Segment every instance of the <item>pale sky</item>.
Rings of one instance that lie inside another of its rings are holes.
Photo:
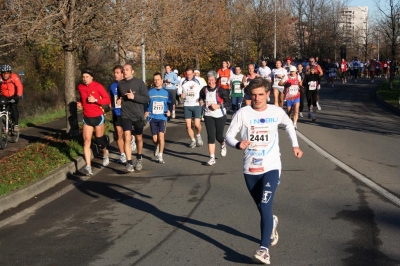
[[[348,6],[368,6],[368,13],[370,17],[373,17],[375,12],[377,11],[376,4],[375,0],[349,0],[349,2]]]

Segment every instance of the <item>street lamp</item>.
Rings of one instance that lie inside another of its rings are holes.
[[[274,0],[274,59],[276,59],[276,0]]]

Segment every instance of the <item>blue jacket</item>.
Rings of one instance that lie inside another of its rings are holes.
[[[172,104],[172,98],[171,100],[170,95],[168,92],[165,88],[158,89],[154,87],[149,90],[149,94],[150,100],[148,107],[147,112],[150,112],[149,117],[153,119],[157,119],[167,121],[167,116],[166,114],[169,109],[171,102]]]
[[[170,80],[170,84],[166,84],[166,89],[176,89],[176,85],[179,84],[179,81],[177,76],[176,73],[172,72],[169,73],[165,72],[164,75],[164,83],[165,81],[165,84],[168,79]]]
[[[117,88],[118,86],[118,82],[116,81],[110,85],[110,96],[112,107],[113,113],[118,116],[122,115],[121,114],[121,107],[115,108],[116,102],[116,101],[118,98],[118,92]]]

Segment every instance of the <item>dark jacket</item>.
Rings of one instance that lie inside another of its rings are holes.
[[[122,102],[121,111],[122,119],[129,119],[132,121],[139,121],[144,119],[144,110],[145,106],[150,100],[147,87],[143,81],[134,77],[129,80],[122,80],[118,82],[118,96],[122,98]],[[125,94],[131,90],[134,94],[134,100],[129,99]]]

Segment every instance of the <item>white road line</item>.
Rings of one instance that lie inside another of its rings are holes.
[[[397,205],[400,206],[400,199],[382,187],[372,181],[363,175],[353,169],[330,154],[306,137],[298,131],[296,131],[298,137],[299,137],[305,142],[318,152],[323,156],[328,159],[341,168],[377,192],[383,196]]]

